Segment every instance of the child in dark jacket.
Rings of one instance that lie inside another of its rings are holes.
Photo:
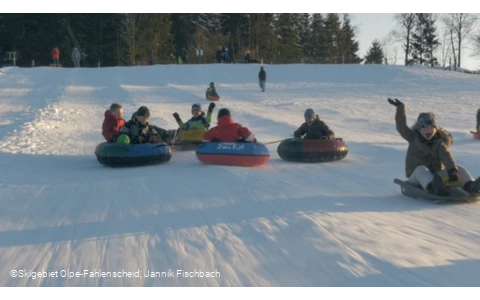
[[[213,97],[217,97],[219,96],[214,85],[214,82],[211,82],[209,88],[207,88],[206,93],[206,97],[207,99]]]
[[[131,120],[128,121],[120,130],[120,135],[117,139],[117,143],[128,144],[138,144],[153,143],[168,142],[169,137],[169,133],[165,130],[156,126],[148,124],[148,121],[150,117],[149,109],[145,106],[141,106],[132,116]]]
[[[125,125],[125,120],[122,118],[123,114],[123,108],[120,104],[112,103],[109,110],[106,110],[104,114],[105,118],[102,125],[102,134],[107,142],[114,142],[119,134],[120,128]]]
[[[477,121],[477,125],[476,127],[477,133],[480,133],[480,109],[477,110],[477,115],[476,117]]]
[[[319,119],[319,116],[315,113],[313,109],[310,108],[305,111],[304,115],[305,121],[294,133],[294,138],[302,138],[306,140],[319,139],[335,139],[335,135],[325,123]]]
[[[181,130],[200,130],[209,129],[212,117],[213,110],[215,107],[215,103],[211,102],[208,108],[207,115],[203,112],[200,104],[193,104],[191,110],[192,114],[192,118],[184,124],[177,112],[176,111],[173,115],[179,126]]]
[[[258,75],[260,88],[262,89],[262,92],[265,92],[266,84],[266,78],[267,76],[263,66],[260,69],[259,73]]]

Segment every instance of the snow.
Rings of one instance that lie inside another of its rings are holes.
[[[480,263],[480,208],[479,204],[435,205],[403,197],[393,178],[404,178],[404,161],[407,144],[396,132],[394,122],[395,109],[385,101],[389,96],[406,102],[408,123],[412,124],[420,111],[434,111],[440,124],[452,133],[454,140],[452,148],[456,161],[468,169],[474,177],[479,176],[478,144],[468,132],[474,128],[480,88],[480,76],[418,67],[359,65],[267,65],[267,91],[261,94],[257,79],[259,65],[172,65],[141,67],[76,69],[58,68],[0,68],[0,223],[0,286],[477,286]],[[303,111],[311,106],[350,148],[346,159],[333,163],[307,164],[283,162],[275,151],[278,144],[270,144],[271,157],[267,166],[252,168],[202,165],[192,152],[174,152],[171,161],[163,165],[112,170],[99,164],[94,155],[95,146],[102,142],[101,127],[105,111],[113,101],[123,104],[126,119],[141,105],[147,105],[152,113],[151,123],[170,130],[176,127],[173,111],[187,120],[192,103],[209,104],[202,98],[210,81],[214,81],[222,98],[215,109],[229,107],[235,120],[250,128],[262,143],[290,137],[303,120]],[[169,277],[165,278],[78,276],[73,278],[61,277],[62,271],[81,272],[156,271],[177,274],[176,270],[199,271],[218,271],[221,276],[212,278]],[[59,272],[57,277],[11,277],[10,270]]]

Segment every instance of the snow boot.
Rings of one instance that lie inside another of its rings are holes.
[[[465,184],[463,188],[465,191],[471,194],[480,195],[480,177],[479,177],[474,181],[470,181]]]
[[[427,186],[427,192],[428,192],[434,195],[441,196],[448,196],[449,194],[447,190],[444,186],[443,178],[438,174],[434,174],[432,182],[431,181]]]

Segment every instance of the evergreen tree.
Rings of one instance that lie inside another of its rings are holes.
[[[339,52],[340,44],[340,40],[342,37],[341,23],[338,14],[334,13],[328,13],[325,22],[325,41],[324,46],[325,52],[324,59],[325,63],[331,64],[335,64],[339,61],[339,57],[340,51]]]
[[[362,62],[362,59],[358,57],[357,53],[359,50],[359,45],[358,41],[355,41],[355,33],[353,27],[352,29],[350,18],[348,14],[344,14],[343,21],[338,47],[339,58],[338,63],[347,64],[357,64]]]
[[[275,24],[279,44],[278,48],[279,58],[285,62],[293,62],[293,60],[298,59],[302,52],[302,50],[299,44],[300,38],[298,25],[298,21],[296,18],[298,14],[282,13],[278,15]]]
[[[382,64],[384,57],[384,56],[380,41],[376,39],[372,42],[372,45],[369,49],[365,57],[365,64]]]
[[[309,45],[308,49],[311,56],[314,62],[319,63],[325,63],[326,61],[325,56],[326,58],[326,45],[327,43],[326,36],[325,19],[321,13],[315,13],[312,17],[311,27],[310,32],[311,33],[309,41]]]
[[[310,43],[311,37],[310,14],[306,13],[305,13],[303,13],[298,15],[298,23],[299,39],[298,43],[303,50],[302,49],[302,54],[307,57],[311,57],[311,47]]]
[[[437,63],[437,59],[433,55],[434,51],[437,49],[440,44],[438,39],[436,35],[436,28],[434,24],[435,22],[432,17],[432,14],[421,13],[417,13],[416,16],[415,28],[412,37],[412,56],[409,62],[412,63],[416,63],[422,65],[426,65],[435,66]]]

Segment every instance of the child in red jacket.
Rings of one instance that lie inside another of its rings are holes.
[[[203,141],[206,142],[214,141],[219,142],[232,142],[243,141],[256,143],[256,139],[253,133],[247,128],[237,123],[234,123],[230,115],[230,111],[225,108],[219,110],[217,118],[218,120],[218,126],[213,127],[203,135]]]
[[[123,107],[117,103],[113,103],[110,107],[110,109],[105,111],[105,118],[103,122],[102,129],[102,134],[107,142],[114,142],[119,134],[120,128],[125,125],[125,120],[122,118],[123,114]]]

